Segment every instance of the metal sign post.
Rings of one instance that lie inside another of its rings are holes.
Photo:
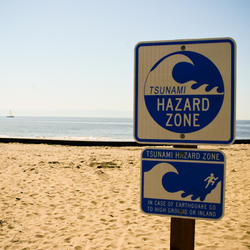
[[[170,234],[170,250],[194,250],[195,244],[195,219],[188,219],[171,217]],[[197,146],[196,145],[190,146],[184,146],[186,145],[180,146],[177,145],[173,147],[176,148],[182,148],[186,147],[191,148],[197,148]]]
[[[173,218],[172,216],[171,221],[170,241],[170,250],[194,250],[195,242],[195,220],[193,219]]]

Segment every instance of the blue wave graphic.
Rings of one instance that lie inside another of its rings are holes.
[[[176,168],[179,174],[173,172],[169,172],[165,174],[162,178],[162,184],[165,190],[169,192],[174,193],[180,191],[184,192],[180,195],[184,198],[190,195],[191,196],[191,200],[195,200],[200,199],[200,201],[204,201],[209,193],[216,188],[217,184],[222,180],[222,173],[220,167],[222,166],[216,164],[209,169],[204,168],[197,163],[190,167],[187,163],[185,167],[181,166]]]
[[[179,55],[177,54],[183,55],[189,58],[193,63],[185,62],[180,62],[175,65],[172,71],[172,75],[175,81],[180,84],[185,84],[190,81],[195,81],[190,88],[197,89],[203,85],[207,85],[205,89],[206,92],[210,92],[212,89],[217,88],[217,93],[224,93],[224,85],[222,77],[219,71],[212,61],[211,61],[206,57],[198,53],[190,51],[178,51],[180,52],[175,52],[165,56],[156,62],[151,69],[149,73],[155,70],[160,63],[166,59],[174,55]]]

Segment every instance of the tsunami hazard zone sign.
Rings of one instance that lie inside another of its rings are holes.
[[[210,219],[217,220],[223,218],[224,206],[224,196],[225,191],[224,187],[225,181],[225,157],[222,152],[213,150],[170,149],[165,149],[147,148],[142,153],[141,186],[141,208],[143,212],[151,214],[166,215],[176,217],[182,217],[204,219]]]
[[[181,144],[185,143],[194,144],[210,143],[215,144],[229,144],[234,141],[235,133],[235,54],[236,46],[234,41],[230,38],[222,38],[218,39],[182,40],[175,41],[145,42],[138,43],[135,48],[135,83],[134,116],[134,135],[137,142],[144,143],[162,143]]]

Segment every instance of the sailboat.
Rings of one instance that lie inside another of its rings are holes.
[[[9,111],[9,115],[5,116],[8,118],[14,118],[14,116],[11,110]]]

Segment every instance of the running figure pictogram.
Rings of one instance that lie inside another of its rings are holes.
[[[212,187],[215,183],[215,182],[218,178],[219,177],[214,177],[214,174],[212,173],[211,172],[210,176],[208,176],[205,180],[204,178],[205,183],[207,180],[207,184],[205,188],[209,188],[208,187],[211,183]]]

